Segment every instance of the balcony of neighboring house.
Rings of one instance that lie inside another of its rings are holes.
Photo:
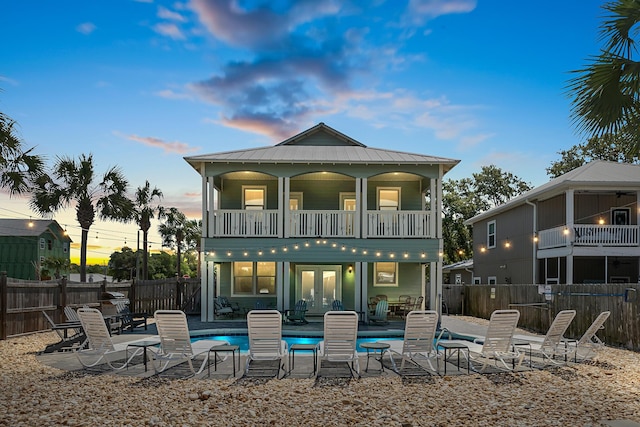
[[[639,245],[640,226],[634,225],[617,225],[595,224],[574,224],[571,228],[564,226],[541,230],[538,234],[538,249],[548,249],[567,246],[602,247],[606,246],[613,247],[633,247]]]

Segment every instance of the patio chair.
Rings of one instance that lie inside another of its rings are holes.
[[[223,316],[233,317],[234,313],[232,307],[223,307],[219,300],[219,298],[215,298],[213,299],[214,307],[214,314],[216,317]]]
[[[131,312],[128,304],[121,302],[116,303],[117,316],[120,318],[121,326],[121,330],[124,331],[128,329],[131,330],[135,329],[136,327],[140,327],[144,326],[144,330],[148,330],[148,320],[149,314],[142,312],[135,313]]]
[[[266,304],[261,300],[257,300],[256,302],[255,300],[254,309],[257,310],[263,310],[267,309]]]
[[[46,353],[51,353],[56,351],[73,350],[84,347],[86,343],[86,336],[79,321],[60,323],[55,323],[51,317],[43,310],[42,313],[49,324],[52,330],[56,332],[60,338],[59,342],[47,345],[43,352]],[[70,330],[72,333],[68,334]]]
[[[309,324],[305,317],[307,310],[307,303],[303,300],[299,300],[293,309],[289,309],[285,310],[284,315],[284,319],[285,323],[292,324]]]
[[[236,302],[232,304],[229,299],[225,296],[218,296],[218,301],[223,309],[226,308],[231,308],[232,312],[231,313],[231,317],[235,317],[235,315],[239,313],[241,309],[240,308],[239,303]]]
[[[468,349],[469,365],[471,369],[477,372],[483,372],[492,360],[496,368],[511,371],[520,366],[524,357],[524,353],[521,353],[517,347],[513,346],[513,337],[520,315],[519,310],[497,310],[492,313],[485,337],[477,337],[473,342],[461,340],[449,340],[449,342],[459,342],[464,344]]]
[[[286,373],[284,362],[288,353],[288,345],[282,338],[282,316],[280,312],[276,310],[264,310],[252,310],[247,315],[247,320],[249,347],[245,371],[245,373],[249,373],[250,369],[250,365],[252,361],[278,361],[278,370],[275,377],[279,377],[281,368]]]
[[[87,349],[78,349],[75,353],[81,364],[86,368],[97,366],[98,364],[105,363],[114,370],[120,370],[127,367],[134,357],[143,353],[143,348],[136,348],[128,358],[122,359],[122,354],[126,352],[128,343],[114,344],[102,313],[98,310],[94,308],[83,307],[76,311],[87,337]],[[117,360],[122,360],[120,367],[113,363]]]
[[[335,311],[344,311],[344,307],[342,301],[340,300],[334,300],[332,303],[332,310]]]
[[[570,348],[567,343],[563,335],[570,325],[576,314],[576,310],[565,310],[558,312],[544,337],[535,337],[524,335],[514,335],[515,339],[523,340],[529,343],[531,351],[542,354],[544,360],[548,360],[551,364],[560,364],[567,360],[567,355],[572,353],[576,350]],[[564,361],[559,362],[555,359],[558,356],[564,357]]]
[[[190,370],[194,376],[202,372],[208,361],[209,351],[213,346],[222,345],[229,345],[229,342],[220,340],[204,340],[196,341],[192,343],[185,313],[179,310],[157,310],[154,314],[157,329],[160,341],[160,345],[158,349],[153,352],[153,366],[156,373],[160,373],[168,369],[171,362],[179,362],[172,365],[173,366],[182,363],[187,362]],[[203,354],[203,361],[198,370],[196,370],[193,362]]]
[[[375,307],[375,311],[368,316],[369,323],[378,324],[387,324],[389,323],[387,319],[389,309],[388,308],[388,300],[379,300]]]
[[[604,342],[597,337],[597,333],[602,329],[605,322],[610,317],[610,311],[604,311],[599,314],[582,336],[577,342],[569,342],[569,345],[573,347],[574,352],[574,361],[578,362],[578,357],[582,360],[587,360],[593,356],[595,352],[604,346]]]
[[[438,315],[437,311],[412,311],[407,314],[405,327],[404,340],[401,342],[397,340],[382,341],[391,345],[388,353],[393,369],[396,373],[400,373],[396,365],[393,355],[400,355],[402,359],[400,369],[404,369],[406,361],[410,361],[421,367],[420,361],[426,361],[430,370],[438,373],[438,352],[434,344],[438,320]],[[436,361],[435,367],[431,361]]]
[[[318,343],[318,355],[320,362],[324,361],[335,362],[345,362],[349,367],[351,376],[359,376],[360,369],[358,360],[357,345],[358,314],[354,311],[329,311],[324,314],[324,331],[323,340]]]

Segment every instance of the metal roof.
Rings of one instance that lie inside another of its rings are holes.
[[[14,236],[25,237],[30,236],[35,237],[39,236],[48,231],[67,239],[71,242],[72,241],[69,236],[64,236],[62,228],[55,220],[39,219],[28,220],[24,219],[0,219],[0,236]],[[33,226],[28,226],[30,222]]]
[[[311,128],[274,146],[223,152],[186,157],[184,159],[197,169],[196,165],[203,162],[224,163],[288,163],[321,164],[325,163],[346,164],[443,164],[445,173],[460,162],[454,159],[383,149],[370,148],[354,140],[322,123]],[[300,145],[303,141],[312,135],[316,136],[321,132],[327,133],[327,138],[332,138],[333,144],[317,145]]]
[[[640,191],[640,165],[597,160],[584,165],[514,198],[504,204],[479,214],[464,222],[468,225],[521,205],[528,201],[545,200],[560,194],[568,189],[593,190],[614,190],[621,189]]]

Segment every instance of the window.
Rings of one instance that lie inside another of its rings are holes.
[[[52,250],[53,248],[53,244],[52,240],[47,240],[47,246],[48,250]]]
[[[63,253],[67,253],[68,252],[68,248],[67,244],[63,244]]]
[[[240,296],[244,295],[248,296],[257,295],[275,295],[276,273],[276,262],[233,262],[233,295]]]
[[[495,248],[496,246],[496,222],[495,220],[487,223],[487,248]]]
[[[489,276],[488,279],[488,284],[491,285],[495,285],[497,283],[497,279],[496,276]]]
[[[400,188],[378,188],[378,210],[394,210],[396,211],[400,209]]]
[[[243,186],[243,205],[245,210],[261,210],[265,209],[266,203],[266,186],[254,187]]]
[[[462,275],[458,273],[456,274],[455,275],[455,284],[462,284]]]
[[[43,250],[45,249],[45,240],[44,238],[40,238],[39,245],[40,243],[40,249]]]
[[[473,284],[479,284],[477,285],[481,284],[481,277],[473,277]]]
[[[374,286],[398,286],[397,268],[398,264],[394,262],[378,262],[374,264]]]
[[[293,211],[294,210],[301,210],[302,208],[303,193],[299,192],[291,192],[290,194],[289,205],[289,209]]]

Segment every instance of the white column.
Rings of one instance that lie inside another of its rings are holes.
[[[214,308],[213,299],[215,296],[215,289],[214,272],[215,264],[211,261],[203,261],[201,285],[201,321],[209,322],[214,320]]]
[[[282,311],[284,308],[284,301],[288,298],[284,295],[288,295],[288,287],[284,286],[284,262],[276,262],[276,298],[277,296],[276,307],[277,309]]]
[[[566,246],[570,247],[573,240],[574,230],[574,189],[570,189],[565,192],[565,205],[566,225],[568,233],[566,236]],[[573,251],[572,249],[566,258],[566,284],[573,284]]]
[[[428,310],[435,310],[440,313],[442,309],[438,308],[437,300],[438,296],[437,287],[436,283],[437,283],[436,277],[437,271],[436,266],[436,262],[430,262],[429,265],[430,274],[429,277],[430,278],[429,283],[429,305]]]
[[[362,216],[361,214],[362,210],[362,197],[361,193],[362,179],[356,177],[355,182],[356,211],[354,214],[354,238],[362,238],[362,230],[360,225],[362,221],[361,222]],[[341,207],[342,210],[345,207]]]
[[[289,237],[289,208],[288,185],[289,183],[288,178],[278,177],[278,219],[279,217],[278,226],[278,237],[281,238],[285,237],[285,238]]]
[[[423,306],[419,307],[417,307],[418,310],[422,310],[425,305],[425,301],[427,301],[426,288],[427,283],[426,282],[426,263],[422,263],[421,266],[421,295],[423,298]]]
[[[436,230],[437,203],[436,192],[436,180],[432,178],[430,180],[430,208],[429,227],[430,225],[429,234],[429,238],[435,238],[436,234],[435,230]]]
[[[356,297],[355,301],[356,307],[356,311],[362,312],[363,316],[363,320],[365,323],[368,319],[368,262],[358,262],[356,264],[359,269],[360,277],[359,283],[356,283]],[[359,292],[359,300],[357,297]]]
[[[291,284],[290,275],[290,262],[282,262],[282,281],[283,297],[282,306],[279,302],[277,307],[282,307],[283,311],[291,308],[289,303],[290,299],[291,289],[290,282]]]
[[[367,234],[368,230],[367,229],[368,225],[367,216],[367,208],[368,204],[367,199],[367,178],[361,178],[361,209],[358,213],[361,218],[361,235],[363,239],[367,238]]]

